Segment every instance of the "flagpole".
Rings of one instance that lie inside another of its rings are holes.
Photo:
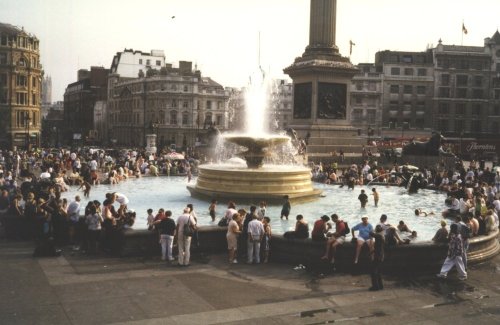
[[[464,24],[464,19],[462,23],[461,39],[461,46],[463,46],[463,42],[464,28],[463,30]]]

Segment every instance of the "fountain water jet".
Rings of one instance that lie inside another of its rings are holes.
[[[242,134],[225,134],[221,135],[223,141],[247,148],[235,155],[245,159],[246,166],[230,163],[221,162],[199,166],[199,172],[196,184],[187,186],[192,196],[210,199],[222,199],[255,202],[263,200],[270,203],[281,203],[285,194],[293,202],[300,202],[313,200],[319,197],[321,190],[314,189],[312,186],[310,170],[302,166],[263,163],[275,153],[275,148],[290,142],[290,137],[283,135],[270,134],[266,133],[265,113],[267,98],[268,83],[262,70],[252,76],[251,81],[246,93],[246,132]]]

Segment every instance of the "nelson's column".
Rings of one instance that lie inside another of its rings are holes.
[[[336,148],[341,149],[348,137],[356,141],[353,136],[357,130],[350,125],[349,95],[352,76],[358,71],[348,58],[341,56],[335,42],[336,26],[337,0],[311,0],[310,7],[310,22],[309,43],[301,57],[296,58],[293,64],[283,70],[293,79],[294,89],[294,95],[293,118],[289,126],[296,130],[300,136],[309,138],[308,149],[309,153],[329,152]]]

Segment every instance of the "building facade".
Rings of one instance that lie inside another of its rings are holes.
[[[229,93],[219,84],[207,77],[202,77],[200,71],[193,71],[191,62],[180,61],[178,69],[168,65],[161,68],[158,74],[144,76],[140,78],[124,78],[118,74],[110,74],[108,84],[108,138],[111,143],[129,146],[145,146],[145,134],[157,134],[157,146],[161,149],[165,147],[191,149],[197,144],[204,142],[204,135],[209,127],[214,126],[225,131],[228,127],[228,105]]]
[[[78,70],[78,81],[68,85],[64,94],[64,129],[61,130],[63,134],[64,144],[78,145],[83,144],[99,144],[103,143],[103,136],[98,131],[99,127],[96,124],[96,104],[101,101],[106,101],[107,91],[107,79],[109,74],[109,70],[102,67],[91,67],[91,70]]]
[[[144,74],[151,69],[159,71],[160,69],[165,68],[165,58],[164,51],[160,50],[153,50],[149,53],[139,51],[135,51],[132,49],[126,49],[122,52],[117,52],[113,59],[110,70],[111,74],[117,74],[124,78],[139,78],[140,73]]]
[[[268,108],[269,115],[268,120],[270,124],[269,127],[270,130],[277,130],[277,131],[286,129],[290,124],[293,117],[293,83],[283,79],[275,79],[277,80],[272,80],[271,85]]]
[[[48,104],[48,105],[52,104],[52,81],[51,76],[45,76],[42,80],[42,105]]]
[[[41,100],[42,78],[43,73],[40,61],[39,40],[34,36],[19,28],[9,24],[0,23],[0,148],[27,148],[40,145],[41,121]]]
[[[359,73],[353,76],[351,87],[351,124],[361,130],[370,131],[370,133],[380,129],[382,125],[383,86],[383,74],[376,71],[375,65],[371,63],[362,63],[357,65]]]
[[[434,71],[432,51],[429,50],[422,52],[382,51],[376,53],[375,60],[376,71],[382,73],[383,82],[382,125],[390,129],[409,130],[419,131],[432,129],[434,125],[432,116],[433,110],[434,80]]]

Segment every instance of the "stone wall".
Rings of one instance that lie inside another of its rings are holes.
[[[447,254],[447,245],[437,244],[430,242],[423,242],[386,248],[386,257],[383,267],[385,273],[420,272],[438,272]],[[310,239],[300,240],[288,240],[280,235],[272,236],[270,260],[295,265],[303,264],[310,268],[320,270],[328,270],[328,264],[320,259],[325,249],[325,242],[314,242]],[[121,255],[130,256],[143,256],[160,255],[160,250],[157,234],[146,230],[129,230],[125,235],[124,247]],[[199,246],[192,244],[192,252],[207,255],[227,252],[226,227],[207,226],[199,228]],[[500,250],[498,230],[491,234],[471,239],[468,254],[470,264],[479,263],[495,256]],[[355,244],[349,241],[337,248],[336,265],[338,270],[346,272],[364,272],[369,270],[369,260],[367,248],[363,248],[358,265],[354,265]]]

